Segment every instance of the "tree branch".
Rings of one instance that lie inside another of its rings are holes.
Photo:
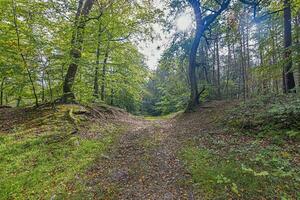
[[[205,17],[203,19],[204,30],[208,30],[207,29],[210,25],[210,24],[214,22],[217,17],[226,9],[227,9],[231,0],[224,0],[220,5],[219,11],[218,9],[216,12]]]

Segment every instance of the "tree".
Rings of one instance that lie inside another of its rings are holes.
[[[191,49],[189,57],[189,70],[190,92],[190,99],[187,107],[187,111],[193,111],[195,107],[195,106],[199,105],[199,98],[201,94],[198,91],[197,81],[196,76],[196,65],[197,67],[196,57],[199,45],[202,37],[204,33],[209,27],[225,9],[229,6],[230,0],[223,0],[220,4],[217,0],[217,5],[212,6],[215,7],[215,6],[219,7],[217,10],[209,9],[203,12],[203,9],[199,0],[188,0],[193,9],[196,23],[196,28],[194,40]],[[210,14],[205,15],[208,10]]]
[[[291,9],[291,5],[290,0],[284,0],[284,44],[285,52],[284,56],[286,63],[284,66],[283,73],[283,89],[284,93],[288,93],[292,91],[295,87],[294,74],[293,76],[292,65],[293,65],[292,60],[291,45],[292,47],[292,28]]]
[[[84,34],[84,30],[88,19],[88,16],[91,10],[94,3],[94,0],[79,0],[78,5],[77,11],[74,22],[74,26],[73,31],[71,43],[70,58],[71,62],[69,65],[65,79],[63,85],[63,93],[62,102],[67,103],[71,102],[75,100],[75,96],[72,90],[76,75],[79,63],[81,57],[83,41]]]

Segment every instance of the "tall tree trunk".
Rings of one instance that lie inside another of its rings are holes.
[[[258,31],[258,36],[259,50],[258,48],[259,52],[259,56],[260,66],[263,66],[264,65],[263,54],[263,49],[261,45],[262,44],[261,40],[262,42],[261,35],[261,29],[259,26]],[[261,82],[258,78],[257,83],[258,81],[258,94],[263,94],[264,92],[264,80],[261,80]]]
[[[278,46],[278,41],[277,32],[277,28],[275,27],[274,41],[275,47]],[[276,82],[278,94],[281,87],[282,88],[280,85],[281,81],[282,80],[278,78],[280,77],[276,77]],[[279,55],[279,53],[277,49],[276,48],[275,55],[275,56],[278,61]]]
[[[83,43],[84,33],[85,25],[86,27],[87,18],[91,10],[94,3],[94,0],[90,0],[82,1],[84,0],[79,0],[79,2],[77,12],[75,17],[74,28],[72,36],[71,44],[70,57],[71,63],[70,63],[66,74],[63,86],[63,93],[62,102],[67,103],[75,101],[75,96],[72,89],[75,79],[81,56],[82,47]]]
[[[0,89],[0,104],[2,107],[3,103],[3,98],[4,90],[4,86],[6,78],[7,77],[3,77],[1,82]]]
[[[106,50],[104,59],[102,69],[102,76],[101,91],[101,100],[104,101],[105,99],[105,94],[106,78],[107,63],[109,55],[109,44],[108,42],[107,48]]]
[[[48,83],[50,95],[50,102],[53,102],[53,95],[52,86],[50,74],[46,71],[46,74],[48,78]]]
[[[99,97],[99,71],[100,57],[100,53],[101,37],[102,28],[101,26],[100,19],[99,22],[99,26],[98,33],[97,44],[96,57],[96,61],[94,82],[94,94],[93,94],[96,99],[100,98]]]
[[[236,41],[234,40],[232,47],[233,61],[233,66],[234,64],[233,71],[233,80],[238,80],[239,75],[238,70],[239,72],[238,68],[239,69],[237,61],[236,49],[235,44]],[[238,94],[240,90],[239,86],[240,87],[238,84],[238,92],[236,92],[236,90],[234,95],[238,98]]]
[[[13,0],[12,0],[13,8],[13,16],[14,26],[17,38],[17,44],[18,50],[23,62],[24,67],[26,70],[29,80],[31,84],[32,89],[35,100],[35,104],[37,108],[39,106],[37,92],[36,94],[36,90],[32,76],[32,75],[28,66],[27,60],[25,59],[25,55],[23,53],[21,48],[20,35],[19,29],[17,21],[17,17],[15,1]]]
[[[276,48],[277,44],[276,39],[276,34],[277,36],[275,25],[274,27],[274,23],[272,23],[271,33],[272,41],[271,39],[272,55],[272,66],[277,65],[278,61],[277,60],[277,52]],[[279,94],[279,86],[277,78],[277,77],[276,73],[275,76],[273,76],[274,87],[275,93]]]
[[[245,62],[244,53],[244,47],[243,40],[243,36],[241,33],[240,44],[240,51],[241,61],[240,65],[241,79],[242,80],[240,84],[242,84],[242,90],[243,98],[245,101],[246,97],[246,87],[245,80],[246,82],[245,75],[245,69],[244,60]]]
[[[246,96],[248,99],[251,94],[250,88],[249,85],[249,80],[251,80],[250,73],[247,72],[250,70],[250,55],[249,38],[250,33],[249,28],[249,17],[247,12],[246,21],[246,43],[245,48],[246,48],[245,52],[247,60],[246,70],[245,69],[246,75],[245,73],[246,79]]]
[[[189,71],[190,91],[190,99],[188,104],[187,111],[192,111],[199,103],[198,91],[196,75],[196,65],[197,67],[196,58],[197,52],[200,42],[203,32],[203,28],[201,24],[202,23],[201,16],[200,3],[197,1],[192,0],[194,1],[189,1],[192,6],[195,15],[196,21],[196,31],[193,43],[191,49],[189,57]]]
[[[221,2],[219,2],[220,8],[215,12],[205,17],[202,16],[200,1],[198,0],[188,0],[193,9],[196,20],[196,31],[193,43],[191,49],[189,57],[189,70],[190,92],[190,98],[186,111],[189,112],[189,111],[193,111],[196,106],[200,104],[199,97],[201,93],[202,92],[198,93],[198,91],[196,73],[196,65],[197,67],[196,58],[197,52],[200,42],[201,39],[205,31],[217,18],[224,10],[228,8],[230,1],[231,0],[224,0]]]
[[[283,73],[283,89],[284,93],[288,93],[292,91],[295,87],[295,83],[293,74],[292,69],[292,53],[291,49],[292,43],[292,34],[291,17],[291,13],[290,0],[284,0],[284,44],[285,50],[284,57],[286,61],[284,66]]]
[[[212,74],[212,84],[215,89],[216,83],[216,74],[215,65],[216,61],[215,63],[216,54],[215,51],[216,53],[215,49],[216,51],[215,42],[214,40],[213,45],[213,62],[212,67],[213,67],[212,71],[213,69]]]
[[[45,98],[45,72],[43,69],[42,76],[42,84],[41,82],[42,90],[42,101],[44,104]]]
[[[220,61],[219,46],[219,33],[217,33],[216,40],[216,51],[217,67],[217,99],[221,99],[221,87],[220,78],[221,80],[220,73]]]
[[[243,99],[246,100],[248,91],[247,84],[248,80],[247,79],[247,63],[246,42],[246,28],[248,27],[245,27],[246,22],[244,21],[241,28],[241,49],[242,61],[241,59],[242,64],[242,68],[243,84]],[[245,15],[241,16],[244,17]],[[245,10],[244,11],[245,13]]]
[[[228,45],[227,43],[228,51],[228,61],[226,80],[226,97],[229,98],[229,87],[228,89],[229,85],[228,87],[230,76],[230,70],[232,67],[232,62],[231,49],[231,45],[230,45],[231,43],[229,34],[229,30],[228,32]]]
[[[295,22],[296,41],[296,46],[297,48],[296,47],[297,51],[296,54],[299,59],[300,55],[300,11],[298,11]],[[296,87],[298,94],[300,91],[300,64],[298,61],[297,65],[296,70],[297,68],[297,73],[295,75]]]

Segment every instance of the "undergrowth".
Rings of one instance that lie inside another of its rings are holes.
[[[270,137],[276,142],[280,143],[282,139],[294,141],[300,141],[300,99],[299,95],[293,94],[287,96],[276,96],[278,97],[270,96],[261,97],[258,99],[252,100],[242,104],[229,112],[227,118],[223,121],[229,128],[233,128],[242,132],[262,137]]]
[[[192,177],[195,190],[205,199],[296,199],[300,199],[300,166],[299,159],[300,100],[297,96],[292,95],[287,97],[266,97],[249,101],[238,106],[224,115],[220,121],[220,126],[206,132],[202,130],[189,142],[184,147],[181,151],[180,155]]]
[[[81,125],[89,122],[85,117],[75,116],[71,111],[76,109],[76,106],[66,106],[58,108],[58,111],[44,118],[36,119],[29,123],[23,123],[26,125],[17,125],[9,134],[0,132],[0,199],[57,199],[69,197],[78,190],[84,190],[84,184],[77,184],[78,180],[76,180],[95,159],[111,145],[122,128],[114,125],[110,125],[107,130],[103,130],[103,126],[99,124],[97,129],[94,121],[93,126],[85,125],[85,129],[91,128],[100,130],[102,129],[101,137],[97,138],[84,137],[83,132],[87,132],[90,130],[82,130]],[[76,187],[69,187],[74,184]]]

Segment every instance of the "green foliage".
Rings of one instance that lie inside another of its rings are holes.
[[[185,147],[181,154],[181,155],[185,162],[187,168],[192,176],[195,187],[199,193],[207,199],[251,199],[259,197],[268,199],[281,198],[296,199],[298,197],[297,189],[300,185],[299,178],[299,169],[292,162],[292,158],[290,154],[282,151],[280,148],[269,147],[264,149],[257,144],[253,144],[251,148],[243,148],[242,145],[235,147],[235,151],[230,152],[220,155],[212,149],[208,149],[196,147]],[[252,157],[252,152],[259,150],[257,154]]]
[[[164,53],[157,69],[152,75],[151,79],[146,87],[147,93],[144,98],[143,106],[147,106],[143,113],[154,115],[168,114],[174,112],[185,109],[189,98],[189,85],[186,70],[186,66],[188,65],[187,58],[188,52],[191,42],[192,41],[184,39],[182,35],[176,43],[175,43],[168,49]]]
[[[34,103],[33,87],[35,87],[37,97],[39,102],[52,102],[62,95],[62,86],[70,60],[69,54],[73,30],[73,23],[77,9],[78,1],[48,1],[38,0],[30,1],[18,0],[8,1],[4,0],[0,4],[1,15],[0,20],[0,85],[3,79],[2,95],[3,104],[22,106]],[[140,110],[142,95],[141,91],[148,75],[143,56],[140,54],[134,41],[137,37],[141,40],[152,38],[152,30],[151,23],[155,22],[162,13],[153,7],[150,1],[136,2],[134,3],[122,0],[112,2],[104,0],[92,8],[85,29],[82,56],[78,62],[80,67],[75,80],[74,92],[79,102],[87,102],[100,101],[94,97],[95,72],[96,64],[99,69],[97,77],[99,88],[103,87],[104,99],[102,99],[105,103],[115,105],[133,112]],[[107,56],[107,65],[102,64]],[[98,50],[99,56],[95,55]],[[19,41],[17,36],[19,32]]]
[[[224,123],[232,127],[246,131],[261,136],[268,136],[273,138],[274,140],[279,139],[286,139],[299,140],[300,128],[300,103],[298,95],[282,96],[277,97],[272,95],[259,98],[255,100],[251,100],[243,104],[231,111],[228,115],[228,119]]]

